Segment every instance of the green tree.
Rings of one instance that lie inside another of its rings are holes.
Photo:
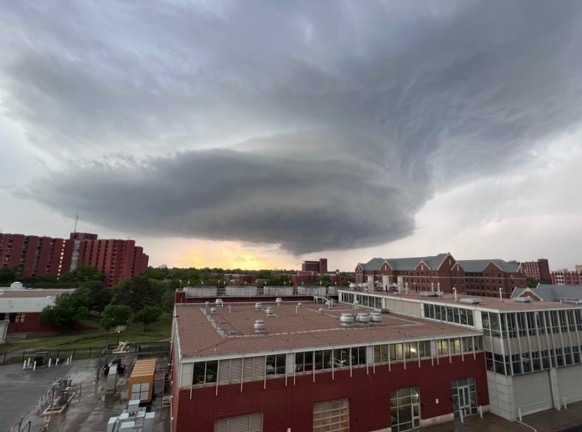
[[[142,276],[148,279],[152,279],[161,280],[170,279],[170,270],[164,265],[163,265],[156,268],[152,267],[149,267],[147,271]]]
[[[12,269],[8,267],[4,267],[0,269],[0,283],[11,283],[15,281],[16,279],[16,272]]]
[[[108,288],[103,288],[99,291],[93,295],[92,306],[91,304],[92,309],[97,310],[101,314],[108,305],[110,305],[113,298],[113,290]]]
[[[74,282],[81,283],[93,281],[98,281],[105,282],[105,275],[101,271],[94,267],[87,265],[82,265],[73,271],[65,274],[60,277],[60,282]]]
[[[171,313],[173,310],[175,302],[175,290],[173,289],[167,289],[162,295],[162,302],[161,300],[162,309],[166,312]]]
[[[332,284],[331,276],[327,275],[326,275],[316,279],[315,284],[316,285],[325,286],[327,287],[334,284]]]
[[[133,277],[123,280],[118,286],[113,289],[114,293],[112,303],[116,305],[126,305],[130,307],[134,313],[142,309],[147,305],[160,305],[163,287],[151,280],[141,277]]]
[[[92,300],[90,291],[85,288],[81,288],[71,293],[64,293],[59,295],[55,300],[54,306],[48,306],[44,308],[39,318],[41,324],[53,324],[61,326],[70,326],[80,320],[87,318],[89,312],[89,308]]]
[[[132,316],[132,311],[130,307],[126,305],[110,305],[104,308],[102,319],[101,322],[102,327],[109,332],[113,329],[119,326],[127,326]]]
[[[154,306],[148,305],[136,313],[134,317],[134,321],[144,323],[144,331],[147,331],[147,326],[152,323],[158,321],[162,313],[161,307]]]

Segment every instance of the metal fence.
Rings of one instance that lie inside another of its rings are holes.
[[[328,287],[322,286],[301,286],[266,286],[262,287],[250,286],[207,287],[187,287],[183,288],[186,298],[241,297],[279,296],[284,297],[312,295],[317,295],[321,296],[332,295],[337,295],[337,288],[332,286]]]
[[[54,362],[57,358],[64,362],[68,357],[73,360],[92,359],[96,359],[106,355],[114,355],[113,351],[119,346],[116,345],[107,345],[106,347],[77,349],[77,348],[68,349],[32,350],[26,350],[10,352],[5,352],[0,355],[0,365],[13,363],[19,363],[23,364],[27,359],[41,355],[46,356]],[[140,357],[145,357],[149,355],[158,355],[170,352],[170,342],[154,342],[156,343],[138,344],[132,344],[128,345],[130,352],[136,354]]]

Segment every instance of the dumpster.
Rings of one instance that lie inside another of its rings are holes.
[[[128,382],[128,400],[140,400],[140,403],[150,403],[153,396],[155,371],[156,369],[156,359],[148,359],[146,360],[137,360],[134,365],[131,375]]]

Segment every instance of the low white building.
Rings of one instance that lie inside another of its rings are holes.
[[[75,289],[27,289],[19,282],[13,282],[9,288],[0,288],[0,343],[4,343],[9,333],[31,333],[52,330],[40,324],[39,319],[40,314],[46,306],[53,306],[58,295],[75,291]]]

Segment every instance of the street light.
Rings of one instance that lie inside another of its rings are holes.
[[[117,333],[117,345],[119,345],[120,334],[120,330],[118,330]]]

